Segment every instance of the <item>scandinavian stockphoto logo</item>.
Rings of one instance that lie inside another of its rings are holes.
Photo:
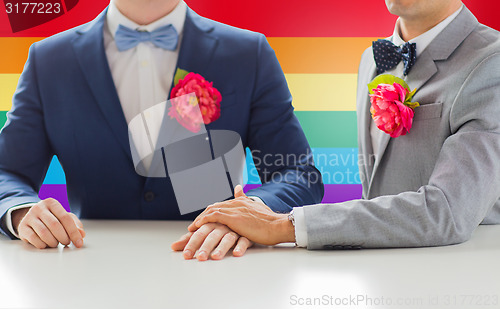
[[[74,8],[78,4],[79,0],[49,0],[41,1],[19,0],[3,0],[5,8],[11,27],[13,33],[29,29],[43,24],[63,15]]]
[[[150,107],[133,118],[128,125],[130,147],[136,172],[140,175],[146,177],[169,177],[172,184],[181,215],[206,208],[209,205],[232,197],[235,185],[244,185],[247,177],[243,144],[238,133],[226,130],[212,130],[208,131],[203,124],[197,132],[190,131],[174,118],[168,115],[168,110],[173,106],[183,105],[180,102],[197,102],[197,97],[193,92]],[[197,112],[201,119],[201,112],[198,107]]]

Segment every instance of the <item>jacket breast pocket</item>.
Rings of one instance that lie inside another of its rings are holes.
[[[431,104],[427,104],[419,105],[421,106],[415,108],[414,113],[415,113],[414,120],[415,121],[425,120],[428,119],[441,118],[442,114],[443,107],[443,103],[429,103]]]

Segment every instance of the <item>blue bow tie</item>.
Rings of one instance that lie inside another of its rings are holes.
[[[164,49],[171,50],[175,50],[177,46],[178,42],[178,36],[177,32],[173,26],[170,24],[159,28],[151,32],[143,31],[138,31],[119,25],[118,29],[115,35],[115,40],[117,47],[119,51],[124,51],[137,46],[140,42],[151,41],[154,45]]]
[[[416,44],[407,42],[401,47],[396,46],[391,42],[387,40],[380,39],[373,42],[372,45],[374,57],[377,67],[377,74],[381,74],[386,71],[390,70],[399,64],[402,60],[404,64],[404,73],[405,77],[409,73],[412,67],[416,61]]]

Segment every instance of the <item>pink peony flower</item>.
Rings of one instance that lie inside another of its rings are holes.
[[[171,98],[172,105],[168,114],[171,118],[176,118],[179,123],[189,130],[195,133],[199,131],[202,123],[208,124],[216,120],[220,117],[220,103],[222,99],[220,92],[213,87],[213,83],[205,80],[201,75],[194,73],[189,73],[182,79],[178,83],[171,91]],[[192,96],[179,97],[190,94],[194,93],[196,97]]]
[[[394,138],[405,135],[411,130],[414,114],[413,108],[404,104],[410,91],[396,82],[392,84],[379,84],[370,95],[371,106],[370,111],[377,127]]]

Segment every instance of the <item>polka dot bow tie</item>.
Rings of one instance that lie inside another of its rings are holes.
[[[407,42],[403,46],[399,47],[395,45],[391,42],[387,40],[380,39],[373,42],[372,45],[374,57],[377,67],[377,74],[381,74],[386,71],[390,70],[399,64],[402,60],[404,64],[404,70],[403,74],[406,76],[410,71],[416,60],[416,44]]]

